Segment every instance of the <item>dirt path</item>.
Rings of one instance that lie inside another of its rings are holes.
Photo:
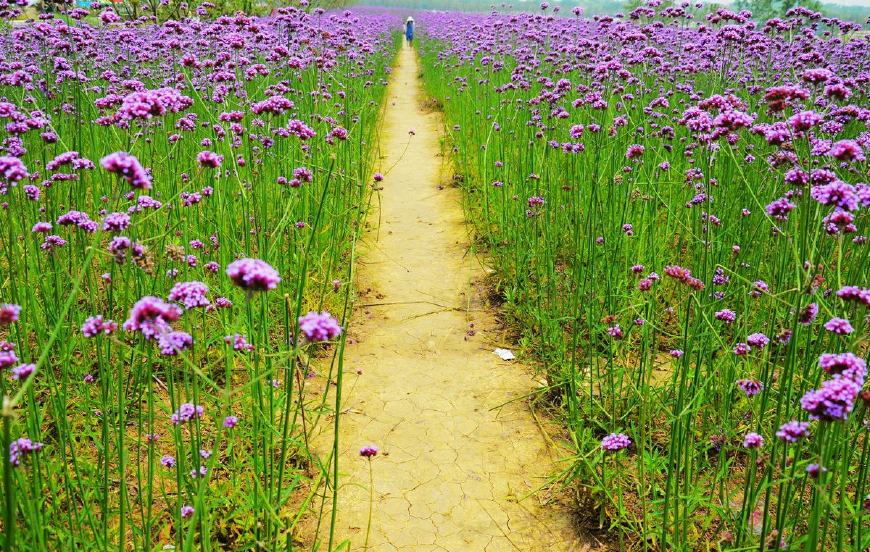
[[[376,551],[428,552],[571,551],[588,549],[576,535],[569,512],[555,506],[541,507],[539,497],[516,501],[542,482],[537,476],[550,472],[553,463],[540,430],[523,400],[495,411],[491,408],[527,393],[533,384],[528,370],[495,356],[495,326],[492,314],[481,307],[471,280],[482,273],[467,249],[467,232],[457,189],[436,189],[443,177],[439,141],[440,115],[421,110],[424,99],[418,77],[418,59],[406,45],[392,74],[381,141],[383,182],[380,230],[369,230],[360,263],[360,289],[372,288],[361,299],[350,335],[358,340],[346,352],[345,398],[341,423],[340,498],[336,543],[350,537],[353,550],[363,550],[369,506],[369,463],[356,454],[361,445],[374,444],[382,451],[373,461],[375,498],[369,549]],[[379,214],[375,213],[368,220],[376,226]],[[466,335],[473,321],[475,336]]]

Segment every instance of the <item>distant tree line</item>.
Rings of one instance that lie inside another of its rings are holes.
[[[822,3],[818,0],[737,0],[732,4],[722,4],[706,2],[701,11],[701,16],[720,7],[733,10],[741,10],[746,9],[752,11],[754,19],[762,21],[775,17],[784,17],[786,12],[793,7],[800,6],[820,12],[825,16],[854,21],[865,26],[870,12],[870,7],[862,6],[849,6],[827,3]],[[530,0],[507,2],[497,2],[482,0],[362,0],[364,4],[406,9],[410,11],[432,10],[485,12],[495,9],[501,12],[512,11],[535,11],[539,9],[539,2]],[[550,0],[551,6],[561,6],[561,16],[571,16],[571,7],[580,6],[584,11],[584,16],[603,15],[626,14],[636,7],[645,4],[645,0],[592,0],[566,1]],[[668,0],[662,3],[662,7],[675,2]]]

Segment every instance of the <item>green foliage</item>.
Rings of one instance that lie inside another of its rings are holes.
[[[784,17],[787,11],[793,8],[800,6],[816,11],[825,12],[822,3],[818,0],[736,0],[734,5],[736,9],[742,10],[747,9],[753,12],[754,19],[765,20],[777,17]]]

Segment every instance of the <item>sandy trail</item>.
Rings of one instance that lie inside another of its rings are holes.
[[[483,307],[471,281],[484,273],[467,248],[467,231],[457,189],[436,189],[444,180],[438,135],[443,128],[439,114],[424,110],[417,55],[405,45],[393,72],[387,100],[382,138],[381,172],[389,171],[383,184],[379,229],[369,230],[361,253],[359,290],[372,289],[360,298],[350,335],[358,342],[348,346],[340,438],[340,494],[336,544],[350,537],[353,550],[363,550],[369,507],[369,466],[356,452],[362,445],[375,444],[382,451],[373,461],[375,498],[369,550],[426,552],[569,551],[589,549],[575,531],[569,511],[555,506],[541,506],[539,497],[516,501],[543,481],[538,477],[552,472],[553,459],[526,402],[518,400],[497,411],[492,407],[528,393],[533,383],[528,369],[495,356],[496,326],[492,312]],[[330,444],[327,430],[318,448],[325,458]],[[466,336],[472,321],[476,335]],[[368,218],[376,227],[378,212]]]

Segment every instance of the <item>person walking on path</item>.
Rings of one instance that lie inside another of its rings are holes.
[[[406,21],[405,30],[405,35],[409,46],[412,46],[413,41],[414,29],[414,19],[409,16]]]

